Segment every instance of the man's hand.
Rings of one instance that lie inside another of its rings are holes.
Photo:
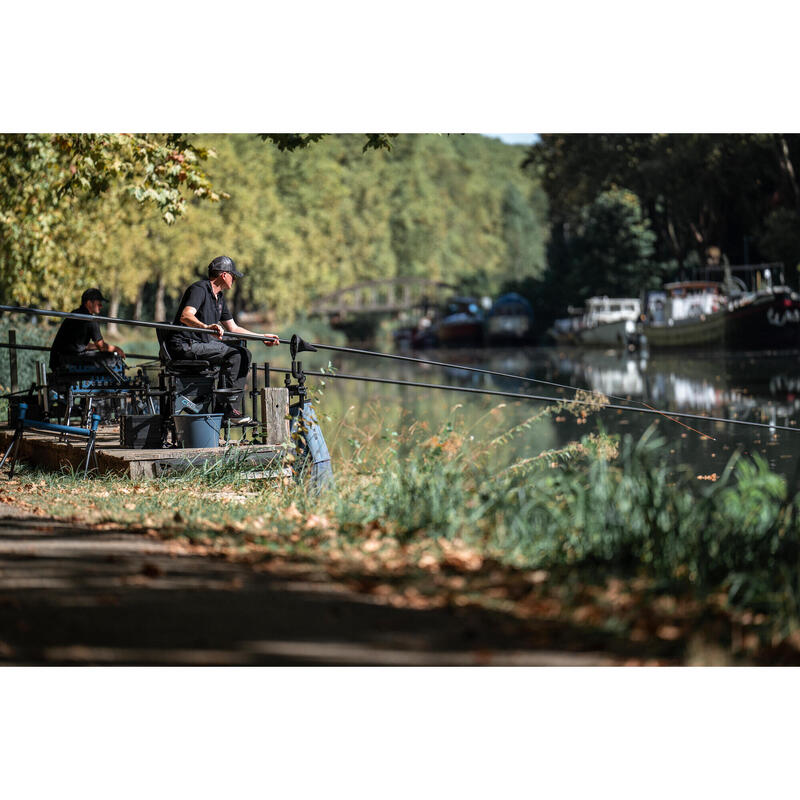
[[[124,360],[125,358],[125,354],[121,348],[117,346],[115,346],[113,352],[117,355],[122,359]]]
[[[263,334],[263,342],[265,346],[269,347],[276,346],[280,344],[279,337],[274,334]]]
[[[209,326],[208,330],[218,339],[222,340],[224,329],[219,323],[214,323]]]

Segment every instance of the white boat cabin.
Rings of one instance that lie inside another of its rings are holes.
[[[696,318],[712,314],[722,309],[725,304],[725,299],[722,285],[716,282],[704,281],[685,281],[665,285],[666,305],[664,316],[667,321],[675,321]]]
[[[641,304],[639,298],[611,298],[604,296],[589,298],[585,303],[584,325],[592,327],[597,325],[630,320],[637,320],[641,311]]]

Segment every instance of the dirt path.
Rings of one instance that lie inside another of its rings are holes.
[[[197,554],[187,545],[118,530],[89,530],[66,523],[27,516],[6,504],[0,514],[0,664],[247,665],[579,665],[620,663],[623,659],[596,652],[570,652],[536,648],[536,633],[505,615],[474,608],[419,610],[392,607],[374,598],[349,591],[315,568],[305,565],[253,566]]]

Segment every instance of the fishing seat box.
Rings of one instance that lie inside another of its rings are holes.
[[[160,449],[163,443],[162,434],[162,417],[158,415],[121,415],[120,420],[120,444],[122,448],[145,449]]]

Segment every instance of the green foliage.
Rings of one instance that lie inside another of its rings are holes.
[[[795,165],[800,157],[800,137],[795,134],[598,134],[576,135],[546,134],[530,149],[526,163],[540,176],[549,199],[553,228],[558,229],[572,225],[583,209],[603,192],[625,186],[638,196],[656,237],[654,261],[661,263],[675,261],[679,269],[686,267],[693,253],[700,264],[705,264],[709,247],[716,246],[731,263],[741,263],[746,255],[754,263],[769,257],[770,243],[762,251],[758,243],[766,219],[777,207],[797,212],[800,195]],[[745,237],[754,244],[747,249]]]
[[[787,268],[787,278],[800,267],[800,214],[796,209],[778,208],[771,212],[764,221],[764,230],[758,240],[760,247],[767,259],[784,263]]]
[[[563,315],[568,305],[579,305],[593,295],[638,296],[643,287],[658,288],[665,273],[654,264],[655,234],[637,196],[629,190],[614,189],[602,192],[581,209],[575,220],[566,228],[557,229],[550,247],[550,260],[542,275],[525,278],[521,270],[520,277],[506,284],[506,291],[517,291],[531,299],[537,322],[544,330],[556,316]]]
[[[638,196],[627,190],[612,190],[600,194],[581,211],[575,233],[566,240],[565,273],[562,281],[567,284],[575,302],[581,302],[593,295],[626,296],[637,295],[644,284],[648,283],[647,273],[653,257],[655,236],[642,212]]]
[[[199,164],[214,152],[188,142],[181,136],[97,134],[66,135],[46,134],[1,134],[0,139],[0,296],[6,301],[26,303],[52,299],[63,303],[65,290],[79,274],[92,281],[101,271],[108,224],[113,221],[114,204],[107,209],[97,199],[111,191],[119,191],[139,205],[154,207],[168,225],[186,212],[186,196],[213,201],[220,200]]]
[[[212,256],[231,254],[246,274],[233,293],[234,312],[260,309],[271,327],[288,323],[308,309],[311,298],[364,280],[420,275],[454,284],[481,272],[484,291],[494,291],[512,274],[538,274],[544,262],[546,200],[541,189],[520,171],[518,149],[480,136],[275,134],[177,137],[151,135],[129,136],[100,134],[83,136],[43,135],[0,135],[0,290],[5,301],[71,308],[85,286],[99,285],[112,296],[111,310],[145,317],[170,317],[185,285],[202,274]]]
[[[261,138],[272,143],[282,152],[304,149],[321,140],[326,134],[260,134]],[[398,134],[366,134],[366,140],[361,151],[365,152],[371,149],[391,149],[393,139]]]
[[[530,276],[537,277],[543,272],[546,261],[545,245],[546,241],[546,231],[537,221],[537,213],[541,213],[516,184],[510,182],[505,191],[502,202],[503,236],[507,248],[510,271],[518,280]]]
[[[520,278],[506,287],[524,293],[533,303],[541,329],[592,293],[634,295],[661,282],[691,277],[694,268],[717,262],[735,264],[782,260],[789,268],[785,277],[796,285],[798,276],[792,268],[800,261],[800,241],[797,234],[800,194],[796,165],[800,156],[800,136],[793,134],[593,134],[577,135],[545,134],[529,150],[525,165],[541,182],[548,196],[550,227],[547,274],[540,280]],[[619,259],[620,245],[608,229],[593,232],[596,247],[580,239],[588,233],[587,214],[594,215],[602,198],[625,189],[636,197],[649,240],[641,250],[642,259]],[[592,280],[587,255],[594,260],[603,277]]]
[[[476,450],[463,435],[446,426],[437,436],[426,438],[421,432],[406,442],[387,432],[391,444],[370,467],[371,482],[346,489],[336,503],[336,516],[344,530],[391,519],[391,531],[402,541],[410,542],[433,537],[456,538],[499,562],[521,568],[592,574],[644,575],[678,591],[693,591],[700,595],[721,590],[729,592],[731,602],[775,613],[779,626],[786,630],[800,621],[800,596],[795,571],[800,555],[799,499],[789,500],[784,479],[770,471],[764,459],[733,456],[720,480],[706,485],[688,469],[670,464],[667,445],[650,432],[638,441],[627,435],[618,449],[605,437],[590,436],[559,451],[544,453],[501,469],[486,469],[494,448],[506,446],[509,435],[497,437],[487,450]],[[524,424],[508,435],[522,434]]]

